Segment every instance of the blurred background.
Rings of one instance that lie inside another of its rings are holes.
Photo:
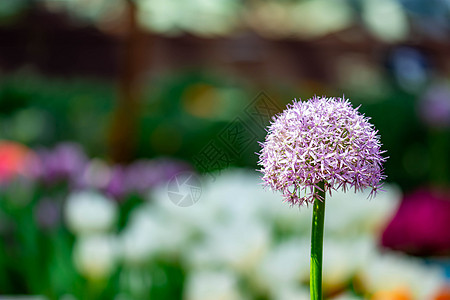
[[[196,300],[219,299],[308,299],[310,208],[289,208],[278,195],[261,188],[257,167],[258,141],[263,141],[270,118],[295,98],[305,100],[315,95],[346,96],[376,125],[387,154],[385,191],[371,201],[364,193],[335,194],[328,202],[325,234],[324,287],[327,300],[450,299],[450,2],[446,0],[165,0],[0,0],[0,299],[134,299],[179,299]]]

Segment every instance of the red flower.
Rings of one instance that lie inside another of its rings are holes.
[[[9,181],[18,175],[27,175],[27,168],[28,164],[31,160],[34,155],[31,150],[20,144],[15,142],[9,141],[0,141],[0,183],[4,183]]]
[[[450,192],[427,189],[420,189],[406,196],[405,196],[395,216],[385,230],[382,237],[382,244],[389,248],[400,250],[413,255],[446,255],[450,254],[450,232],[449,227],[450,223]]]

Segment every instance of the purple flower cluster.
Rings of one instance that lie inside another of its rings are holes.
[[[67,184],[70,189],[94,189],[105,192],[109,196],[119,199],[124,198],[131,194],[136,194],[145,196],[149,190],[167,182],[174,176],[180,172],[192,170],[191,166],[183,161],[167,158],[143,159],[135,161],[128,165],[110,165],[100,159],[95,159],[89,160],[81,146],[75,143],[62,143],[51,149],[41,149],[37,151],[37,159],[29,166],[34,179],[47,185],[63,184]]]
[[[67,181],[72,185],[76,185],[80,177],[84,171],[88,163],[88,160],[81,146],[75,143],[67,142],[58,144],[54,149],[39,149],[37,152],[38,158],[38,162],[32,166],[33,172],[35,177],[44,181],[45,183],[50,184],[58,182]]]
[[[375,195],[381,185],[380,181],[385,178],[382,165],[386,159],[382,155],[380,138],[369,119],[352,107],[350,102],[344,98],[335,98],[315,97],[304,102],[294,100],[280,115],[273,117],[273,121],[269,127],[265,142],[261,143],[262,149],[260,153],[259,162],[265,185],[276,191],[281,191],[286,201],[293,205],[298,205],[315,201],[314,188],[319,188],[319,183],[323,182],[326,193],[341,188],[345,190],[352,186],[356,191],[371,187],[371,196]]]
[[[177,160],[166,158],[156,158],[158,159],[146,160],[139,160],[127,166],[117,165],[112,167],[109,181],[101,189],[105,191],[107,195],[116,198],[121,198],[129,194],[138,194],[145,195],[149,190],[167,182],[178,173],[186,171],[191,171],[192,169],[189,164]]]

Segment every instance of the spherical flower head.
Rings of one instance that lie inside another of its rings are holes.
[[[259,162],[265,185],[276,191],[281,191],[286,201],[293,205],[300,205],[304,203],[312,203],[317,196],[313,190],[323,184],[326,193],[342,188],[344,191],[352,187],[357,191],[367,188],[371,188],[371,196],[375,195],[385,177],[382,165],[387,159],[381,156],[385,151],[381,150],[380,138],[373,125],[369,123],[369,119],[355,109],[346,98],[335,98],[315,97],[304,102],[294,100],[281,114],[274,117],[268,129],[268,133],[259,155]]]

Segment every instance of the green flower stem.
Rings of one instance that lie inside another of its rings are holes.
[[[311,300],[322,300],[322,267],[323,245],[324,220],[325,212],[325,192],[315,188],[315,194],[322,197],[322,201],[316,197],[313,207],[312,229],[311,240],[311,249],[310,272],[310,288]],[[324,183],[322,181],[318,186],[324,191]]]

